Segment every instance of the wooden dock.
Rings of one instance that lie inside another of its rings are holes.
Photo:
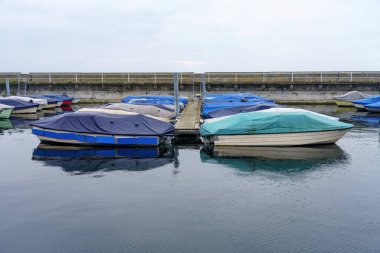
[[[200,116],[200,108],[201,102],[198,100],[191,100],[193,101],[189,101],[188,105],[187,105],[177,121],[175,125],[175,128],[176,136],[180,136],[189,135],[199,136]]]

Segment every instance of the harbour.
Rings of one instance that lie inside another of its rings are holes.
[[[32,133],[29,124],[34,120],[13,117],[3,121],[0,139],[0,157],[5,163],[1,166],[0,195],[2,202],[0,225],[1,229],[0,244],[3,252],[74,252],[78,251],[97,252],[139,251],[186,252],[245,252],[249,251],[270,252],[323,252],[334,248],[336,252],[376,252],[380,246],[377,235],[380,231],[377,199],[380,193],[378,182],[380,178],[378,153],[380,149],[379,125],[380,118],[378,114],[357,111],[351,107],[346,108],[329,105],[305,105],[296,107],[339,118],[354,125],[353,129],[334,145],[303,147],[255,147],[237,148],[219,147],[210,151],[198,144],[137,148],[101,148],[42,145]],[[75,111],[88,105],[71,105]],[[37,117],[50,117],[41,111]]]

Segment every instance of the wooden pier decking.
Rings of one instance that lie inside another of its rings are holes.
[[[193,101],[189,101],[188,105],[187,105],[177,121],[176,125],[175,123],[175,128],[176,136],[185,135],[194,135],[198,136],[199,134],[200,118],[200,109],[201,101],[199,100],[191,100]]]

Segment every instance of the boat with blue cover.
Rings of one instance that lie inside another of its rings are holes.
[[[43,94],[42,96],[46,98],[52,98],[56,99],[60,102],[62,102],[61,106],[62,105],[71,105],[71,104],[79,102],[79,99],[76,100],[75,98],[64,94]]]
[[[17,114],[36,113],[37,111],[39,106],[40,105],[35,103],[22,101],[17,99],[1,98],[0,99],[0,104],[2,104],[14,107],[12,113],[13,114]]]
[[[249,93],[227,93],[225,94],[208,94],[205,98],[205,103],[210,103],[231,102],[254,102],[259,101],[274,102],[274,101],[264,97],[257,95]]]
[[[258,104],[239,106],[241,107],[232,107],[215,110],[212,110],[207,113],[202,114],[203,118],[208,119],[223,117],[233,115],[240,113],[243,113],[256,111],[268,109],[276,107],[280,107],[279,105],[272,103],[256,103]]]
[[[50,97],[46,97],[43,95],[29,95],[29,97],[39,99],[46,99],[47,101],[47,105],[42,108],[44,109],[48,109],[58,107],[62,105],[63,101],[59,100],[60,99]]]
[[[380,101],[377,102],[366,104],[364,106],[365,109],[370,112],[376,112],[376,113],[380,112]]]
[[[344,135],[353,125],[341,122],[331,117],[303,110],[280,108],[271,109],[246,113],[242,113],[226,117],[210,123],[202,124],[200,133],[205,143],[213,143],[214,145],[229,146],[297,146],[323,144],[330,144],[334,143],[344,136]]]
[[[354,106],[360,109],[365,109],[365,106],[371,104],[378,102],[380,102],[380,95],[376,96],[372,96],[364,99],[356,100],[355,100],[351,102],[355,105]]]
[[[140,114],[134,115],[125,115],[111,114],[92,112],[89,113],[83,112],[81,113],[74,113],[62,114],[42,119],[32,123],[32,133],[36,135],[42,142],[50,142],[75,145],[96,145],[127,146],[156,146],[165,142],[169,142],[174,135],[174,127],[172,124],[160,121]]]
[[[261,101],[258,101],[254,102],[227,102],[209,103],[205,103],[202,105],[202,109],[201,116],[204,118],[208,118],[208,116],[211,112],[220,110],[225,109],[237,108],[251,106],[257,106],[261,104],[269,104],[272,102]]]

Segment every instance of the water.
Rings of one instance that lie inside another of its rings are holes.
[[[264,149],[222,149],[210,151],[197,146],[163,147],[159,149],[102,149],[94,150],[72,149],[60,150],[55,147],[40,145],[37,139],[27,127],[28,120],[18,119],[0,122],[4,132],[0,136],[0,252],[212,252],[380,252],[380,161],[379,124],[380,116],[357,113],[351,109],[338,110],[330,106],[310,106],[306,109],[340,116],[356,125],[337,145],[304,148]]]

